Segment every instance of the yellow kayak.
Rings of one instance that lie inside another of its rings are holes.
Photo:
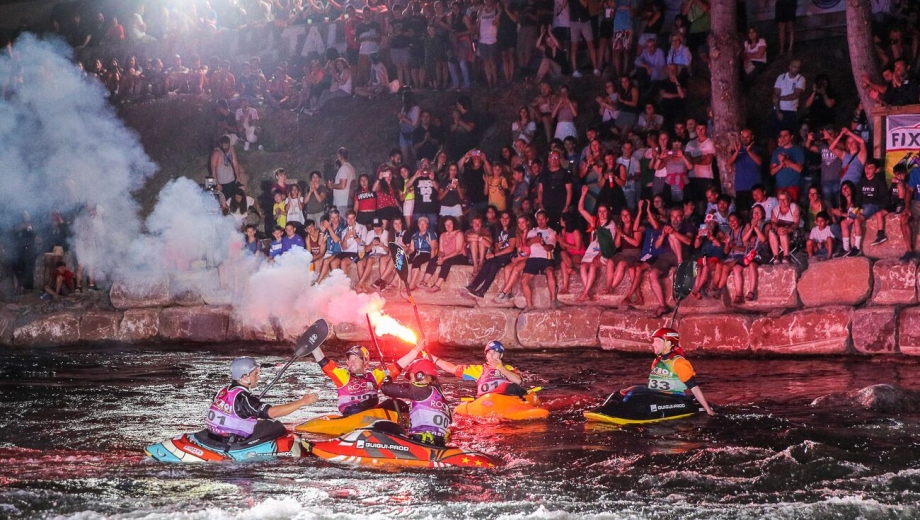
[[[305,422],[295,427],[294,431],[298,433],[309,433],[339,436],[362,427],[367,427],[379,420],[398,422],[398,415],[394,410],[376,407],[347,416],[335,415],[322,416]]]
[[[495,417],[507,420],[521,421],[523,420],[544,419],[549,416],[549,410],[540,406],[541,402],[535,391],[530,391],[523,398],[516,396],[492,393],[488,393],[470,401],[462,403],[455,408],[454,413],[461,415],[483,417]]]

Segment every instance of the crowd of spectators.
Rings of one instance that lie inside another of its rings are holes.
[[[194,55],[186,69],[177,55],[158,83],[143,81],[139,91],[201,93],[217,100],[219,141],[211,157],[211,174],[224,210],[238,219],[249,250],[272,259],[298,246],[311,251],[319,282],[332,270],[357,265],[359,291],[381,291],[397,282],[386,244],[399,241],[410,254],[410,288],[439,291],[455,265],[471,264],[475,276],[466,290],[481,299],[503,269],[499,301],[521,292],[532,307],[532,277],[546,276],[553,307],[577,275],[583,288],[575,301],[592,299],[599,278],[601,295],[622,290],[626,304],[644,305],[640,281],[646,273],[658,317],[669,312],[661,279],[683,260],[697,260],[702,267],[691,297],[725,298],[730,278],[737,288],[732,304],[757,300],[757,265],[797,264],[861,254],[867,221],[875,219],[874,245],[886,241],[885,216],[893,212],[907,237],[919,212],[920,167],[899,163],[889,184],[881,164],[870,156],[868,124],[861,106],[848,116],[828,76],[805,77],[809,70],[794,55],[794,21],[782,20],[782,48],[772,51],[754,27],[746,29],[740,65],[746,90],[766,71],[769,56],[777,56],[787,70],[772,80],[772,108],[763,128],[744,128],[733,144],[734,197],[721,192],[712,134],[711,109],[688,105],[687,84],[694,75],[708,75],[708,1],[660,2],[555,0],[443,2],[381,2],[320,6],[274,0],[265,13],[285,12],[284,23],[309,23],[317,15],[344,22],[348,49],[307,58],[296,81],[291,61],[279,61],[270,80],[263,74],[259,57],[240,64],[238,76],[230,72],[230,61],[212,57],[207,67]],[[258,143],[258,105],[314,113],[334,97],[375,97],[388,91],[391,77],[402,94],[397,140],[388,158],[380,157],[365,171],[358,171],[344,146],[338,151],[335,175],[314,171],[300,179],[279,168],[267,197],[248,196],[235,148]],[[895,45],[894,36],[920,41],[920,31],[909,29],[907,12],[874,12],[879,57],[887,66],[884,85],[864,80],[881,104],[918,103],[909,70],[919,46]],[[420,90],[488,88],[525,79],[538,82],[537,95],[521,104],[501,146],[481,141],[490,122],[476,111],[470,96],[460,92],[453,107],[423,107]],[[591,74],[608,78],[592,104],[570,94],[569,87],[588,85],[580,77]],[[113,84],[120,96],[127,73]],[[915,255],[909,245],[901,261],[911,261]]]

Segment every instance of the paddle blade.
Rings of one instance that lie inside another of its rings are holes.
[[[329,332],[329,326],[325,319],[320,319],[313,323],[298,339],[296,343],[295,358],[302,357],[311,353],[323,343],[327,339]]]
[[[686,260],[679,264],[675,277],[673,287],[674,298],[678,301],[682,300],[688,296],[694,287],[698,270],[698,263],[692,260]]]
[[[389,249],[392,260],[393,260],[395,269],[398,275],[403,282],[407,282],[409,273],[409,263],[405,249],[399,244],[395,242],[391,242],[389,245]]]

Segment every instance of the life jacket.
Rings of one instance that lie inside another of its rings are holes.
[[[448,437],[452,416],[449,404],[439,389],[433,385],[428,385],[432,392],[427,398],[421,401],[412,401],[409,415],[410,423],[409,434],[412,435],[429,433],[441,437]]]
[[[338,397],[338,406],[340,411],[343,415],[347,415],[376,406],[379,402],[377,381],[372,372],[367,372],[363,375],[359,376],[349,373],[349,381],[344,385],[337,389]]]
[[[652,389],[669,393],[681,394],[686,393],[687,387],[684,382],[680,380],[673,368],[675,361],[683,358],[682,353],[672,351],[664,357],[660,356],[656,358],[653,362],[650,373],[648,387]]]
[[[491,392],[498,393],[504,393],[505,388],[511,383],[498,369],[491,369],[484,365],[482,373],[477,380],[477,397]]]
[[[236,414],[235,407],[235,401],[240,394],[247,391],[246,387],[238,386],[233,388],[227,387],[222,388],[215,396],[208,410],[206,421],[207,430],[216,435],[225,436],[235,435],[241,437],[249,437],[253,432],[258,421],[257,417],[243,419]]]

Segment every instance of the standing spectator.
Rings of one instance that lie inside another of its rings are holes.
[[[390,223],[402,217],[402,210],[400,206],[398,191],[393,184],[393,169],[388,166],[383,166],[378,169],[377,178],[374,184],[373,189],[376,194],[377,206],[377,218],[381,220],[384,228],[388,230]]]
[[[536,134],[536,125],[530,116],[530,112],[527,107],[521,106],[518,111],[518,118],[512,125],[512,142],[516,142],[519,139],[529,144]]]
[[[529,75],[534,70],[530,68],[533,52],[536,47],[540,17],[540,11],[543,7],[535,0],[527,0],[520,5],[518,24],[519,27],[517,37],[517,62],[519,67],[525,71],[525,75]]]
[[[682,13],[690,23],[687,36],[687,45],[692,53],[696,53],[701,47],[706,44],[706,39],[710,30],[710,10],[711,8],[709,0],[688,0],[683,4]]]
[[[333,204],[338,210],[340,214],[348,210],[351,202],[354,191],[355,175],[355,169],[348,160],[349,156],[348,150],[344,147],[340,147],[337,152],[337,160],[339,167],[336,173],[334,181],[327,181],[327,188],[332,189],[333,200]]]
[[[498,51],[501,57],[502,67],[506,83],[510,85],[513,81],[516,68],[515,59],[516,58],[518,34],[518,25],[520,17],[517,5],[510,0],[499,0],[499,16],[497,36]]]
[[[494,206],[499,213],[505,211],[507,207],[507,199],[509,191],[508,179],[510,170],[507,164],[503,162],[497,162],[491,169],[490,175],[486,177],[486,189],[488,197],[488,206]]]
[[[708,128],[704,125],[697,125],[697,137],[686,144],[685,152],[692,167],[690,174],[690,189],[688,195],[690,200],[698,200],[702,199],[709,187],[713,186],[714,176],[712,164],[715,156],[715,147],[712,140],[707,137]]]
[[[433,126],[431,112],[427,110],[421,110],[418,120],[418,124],[413,131],[411,138],[412,148],[412,157],[418,160],[425,159],[433,161],[438,153],[443,139],[438,129]]]
[[[799,73],[801,66],[800,60],[791,60],[788,71],[778,76],[774,84],[773,93],[773,111],[771,115],[771,128],[776,133],[783,129],[791,131],[795,131],[797,124],[797,113],[799,101],[804,92],[805,84],[805,77]]]
[[[831,127],[820,129],[820,139],[816,139],[814,131],[808,134],[806,145],[812,152],[820,154],[821,158],[820,170],[821,192],[823,198],[831,207],[836,206],[837,196],[842,175],[843,163],[840,157],[830,147],[831,143],[839,143],[837,130]],[[843,146],[838,144],[839,149]]]
[[[592,24],[591,15],[588,6],[588,0],[567,0],[569,15],[569,21],[571,44],[571,51],[570,56],[572,68],[572,77],[579,78],[582,76],[578,69],[577,58],[578,47],[581,40],[584,40],[587,48],[595,76],[600,76],[600,71],[598,67],[597,52],[594,43],[594,31]]]
[[[145,6],[140,3],[132,15],[128,25],[128,35],[130,40],[135,43],[145,44],[155,42],[155,38],[146,34],[147,26],[144,21],[143,17],[145,10]]]
[[[399,146],[405,162],[412,164],[417,160],[413,152],[413,135],[418,125],[421,113],[421,109],[417,103],[414,94],[409,90],[404,90],[402,97],[402,106],[400,111],[397,116],[399,133]]]
[[[729,159],[729,163],[735,164],[735,184],[737,207],[742,208],[749,208],[753,202],[751,191],[754,186],[761,183],[761,167],[763,160],[763,153],[759,146],[754,143],[754,136],[752,130],[746,128],[741,130],[739,138]]]
[[[357,222],[365,226],[370,226],[376,217],[377,207],[377,200],[376,193],[371,186],[368,174],[361,174],[358,178],[358,186],[355,193],[354,200],[354,207],[357,217]]]
[[[438,200],[439,190],[439,185],[435,179],[428,161],[422,161],[419,169],[413,177],[411,183],[414,194],[413,201],[413,209],[412,218],[414,223],[417,223],[420,219],[424,218],[432,225],[437,225],[440,204]]]
[[[626,76],[621,76],[619,80],[619,84],[617,88],[617,100],[616,107],[618,110],[618,114],[615,120],[620,132],[624,134],[630,132],[637,122],[640,110],[640,94],[639,89],[633,80]]]
[[[843,126],[835,139],[829,146],[830,150],[841,160],[842,165],[840,181],[849,181],[856,185],[861,181],[868,154],[866,147],[865,142],[862,138]],[[844,149],[841,149],[837,146],[839,141],[846,136]]]
[[[469,151],[459,160],[458,165],[461,169],[460,184],[469,200],[471,208],[474,214],[483,215],[488,205],[488,192],[486,188],[486,178],[491,176],[493,166],[481,150],[475,149]]]
[[[821,128],[835,123],[836,117],[836,95],[829,84],[829,77],[825,74],[818,74],[810,92],[805,101],[805,106],[808,111],[808,118],[810,121],[811,128]]]
[[[571,172],[561,166],[561,152],[553,150],[549,155],[547,167],[538,180],[538,188],[536,206],[545,212],[549,223],[557,227],[563,212],[567,210],[572,203],[574,179]]]
[[[525,244],[529,248],[528,256],[523,269],[521,283],[526,303],[525,311],[533,309],[533,299],[531,283],[532,279],[535,275],[543,274],[546,278],[551,304],[554,309],[558,307],[555,267],[553,260],[553,251],[556,245],[556,232],[548,226],[549,218],[546,211],[538,210],[536,214],[537,227],[528,232]]]
[[[88,289],[93,290],[98,290],[97,281],[103,259],[99,257],[104,250],[103,244],[106,239],[105,211],[100,205],[93,203],[87,203],[82,211],[74,221],[75,251],[78,264],[77,271],[77,289],[81,290],[84,274],[88,280]],[[21,240],[28,238],[28,234],[31,230],[31,226],[27,220],[20,235]],[[27,289],[32,287],[32,277],[28,276],[23,284]],[[30,270],[34,265],[34,256],[29,265]]]
[[[463,210],[462,203],[466,196],[465,191],[459,180],[459,166],[455,163],[450,163],[447,168],[447,177],[443,183],[440,183],[439,195],[440,209],[440,216],[452,216],[458,218],[463,215]]]
[[[780,45],[779,55],[791,54],[795,36],[795,25],[796,13],[798,4],[797,0],[776,0],[775,5],[774,19],[777,25]]]
[[[243,189],[246,183],[245,177],[239,163],[235,150],[231,145],[231,140],[229,136],[224,135],[219,140],[219,145],[212,151],[209,162],[210,168],[210,173],[216,180],[219,185],[224,197],[231,198],[238,189]]]
[[[108,44],[117,44],[123,42],[125,39],[125,33],[124,26],[119,22],[118,18],[113,16],[104,37],[104,42]]]
[[[304,202],[304,209],[306,218],[315,222],[320,222],[321,218],[324,213],[329,193],[327,189],[322,183],[322,175],[317,171],[312,171],[309,176],[309,181],[305,189]]]
[[[494,88],[497,84],[497,71],[496,58],[498,51],[498,29],[500,17],[500,13],[495,4],[495,0],[484,0],[483,7],[479,10],[478,17],[478,32],[479,36],[478,49],[478,55],[481,60],[486,81],[488,88]]]
[[[75,13],[73,16],[72,23],[68,31],[67,42],[75,51],[79,51],[85,48],[92,41],[92,33],[83,26],[80,13]]]
[[[358,51],[358,59],[357,66],[354,72],[354,80],[357,85],[363,85],[368,84],[372,63],[371,56],[376,54],[380,51],[381,33],[381,27],[377,20],[377,15],[375,11],[370,9],[365,9],[363,13],[363,20],[356,26],[356,38],[359,46]]]
[[[622,78],[627,74],[629,67],[629,58],[633,50],[634,37],[633,32],[634,3],[629,0],[609,0],[604,4],[607,8],[605,14],[608,18],[612,14],[612,60],[615,73]]]
[[[784,128],[778,133],[777,147],[773,152],[771,160],[770,172],[775,178],[777,189],[785,189],[793,201],[799,200],[799,187],[801,183],[801,173],[804,163],[804,150],[799,146],[793,143],[791,132]]]
[[[448,18],[454,47],[454,54],[453,59],[449,59],[448,64],[453,90],[470,90],[470,77],[469,66],[473,58],[471,35],[473,31],[473,25],[470,17],[461,10],[461,3],[455,0],[451,4]]]
[[[568,137],[573,137],[577,138],[578,134],[574,121],[578,114],[577,102],[571,97],[568,87],[563,84],[560,89],[556,104],[552,112],[551,117],[556,120],[555,139],[564,139]]]

